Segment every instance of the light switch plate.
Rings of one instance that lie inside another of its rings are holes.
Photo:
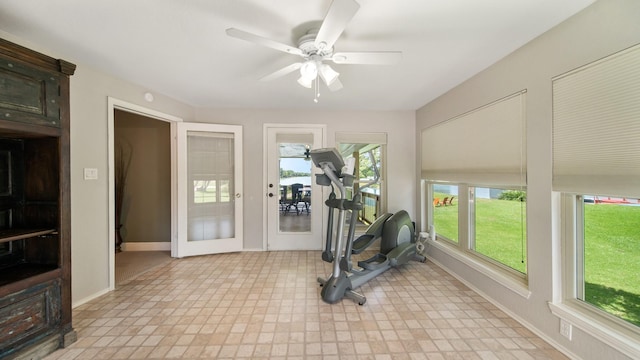
[[[87,180],[97,180],[98,178],[98,169],[96,168],[84,168],[84,179]]]

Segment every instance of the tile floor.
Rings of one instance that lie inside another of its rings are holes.
[[[316,277],[330,274],[330,265],[322,262],[318,251],[252,252],[214,255],[172,260],[129,281],[112,292],[79,307],[73,313],[74,327],[78,334],[77,342],[50,355],[45,359],[258,359],[567,359],[562,354],[432,263],[413,262],[399,269],[392,269],[372,280],[360,289],[367,297],[367,303],[362,307],[347,299],[332,305],[321,302]]]

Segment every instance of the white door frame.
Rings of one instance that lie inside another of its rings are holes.
[[[116,109],[163,121],[170,123],[171,142],[171,245],[177,241],[177,203],[176,142],[177,122],[183,122],[183,119],[169,114],[164,113],[111,97],[108,97],[108,189],[108,243],[109,291],[115,290],[115,171],[114,146],[115,136],[114,128],[115,112]],[[175,256],[172,249],[171,256]]]
[[[268,182],[268,177],[269,173],[267,157],[269,152],[268,149],[268,129],[272,128],[293,129],[291,128],[302,129],[307,128],[320,129],[322,133],[321,147],[326,147],[327,139],[327,126],[323,124],[299,124],[293,123],[289,124],[275,123],[265,123],[263,126],[263,176],[262,185],[265,186]],[[263,200],[263,245],[262,250],[264,251],[268,250],[268,234],[269,230],[268,215],[269,208],[267,194],[266,190]],[[326,226],[323,225],[327,215],[327,211],[325,206],[322,206],[321,224],[317,227],[322,231],[321,237],[325,240]],[[325,197],[325,190],[323,186],[321,197],[323,200]],[[314,181],[313,174],[312,175],[312,181]]]

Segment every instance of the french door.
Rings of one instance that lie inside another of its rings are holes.
[[[172,248],[173,256],[180,257],[228,252],[241,251],[243,247],[243,230],[242,165],[242,126],[196,123],[177,123],[176,145],[177,149],[177,162],[176,166],[177,180],[177,240]]]
[[[266,196],[266,250],[321,250],[323,243],[323,229],[322,223],[324,208],[322,187],[315,184],[315,175],[319,170],[315,169],[308,155],[309,150],[323,147],[325,127],[317,125],[292,125],[266,124],[265,129],[265,153],[264,157],[266,166],[265,192]]]

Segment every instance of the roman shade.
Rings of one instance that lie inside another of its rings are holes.
[[[421,136],[422,179],[428,180],[491,186],[518,187],[526,186],[525,98],[526,92],[521,91],[431,127],[423,130]]]
[[[640,197],[640,46],[635,46],[557,77],[553,79],[553,190],[583,194],[617,195],[631,197]]]

